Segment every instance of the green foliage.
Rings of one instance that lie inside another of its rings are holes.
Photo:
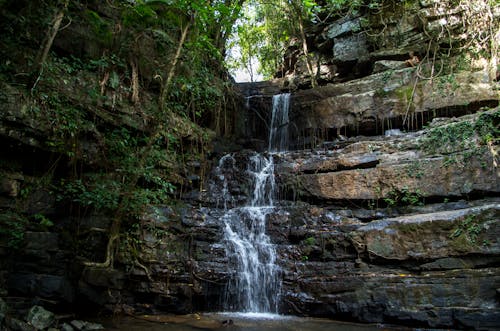
[[[48,219],[45,215],[38,213],[33,216],[34,220],[38,222],[39,225],[42,229],[47,230],[55,225],[54,224],[49,218]]]
[[[5,211],[0,214],[0,245],[6,245],[7,247],[15,249],[20,248],[21,244],[23,243],[25,230],[28,223],[27,219],[20,215],[12,211]]]
[[[108,47],[112,46],[113,38],[113,32],[111,28],[112,23],[107,19],[103,18],[96,12],[92,10],[86,10],[84,14],[87,20],[90,24],[93,29],[94,34],[98,40]]]
[[[303,240],[303,244],[308,246],[312,246],[316,244],[316,241],[314,237],[309,237]]]
[[[356,15],[364,8],[375,10],[381,7],[381,0],[372,0],[368,1],[358,0],[353,1],[341,0],[329,0],[325,1],[305,0],[273,1],[265,0],[251,0],[246,2],[243,8],[243,17],[238,21],[234,38],[229,45],[229,49],[238,44],[239,52],[230,55],[228,62],[231,69],[239,68],[247,71],[252,78],[255,73],[260,73],[266,78],[272,78],[278,70],[282,64],[283,56],[286,47],[296,43],[296,38],[301,39],[300,32],[300,23],[307,27],[317,23],[325,17],[337,18],[350,14]],[[256,60],[259,66],[254,68]]]
[[[500,109],[498,108],[493,112],[488,112],[480,114],[478,118],[475,123],[475,130],[479,138],[481,144],[486,144],[490,143],[495,144],[500,140]]]
[[[433,128],[429,129],[421,141],[420,146],[427,154],[441,154],[448,155],[444,162],[445,166],[460,162],[452,153],[465,151],[461,154],[465,161],[476,155],[483,153],[484,149],[484,145],[491,143],[496,144],[500,138],[500,109],[481,113],[475,119],[451,123]]]
[[[97,5],[92,2],[70,2],[61,30],[66,29],[65,25],[78,27],[78,34],[85,30],[83,47],[67,57],[55,52],[68,54],[72,51],[64,48],[73,41],[62,40],[62,49],[55,49],[50,53],[41,70],[32,75],[44,35],[53,25],[52,19],[55,4],[46,2],[15,12],[2,8],[0,14],[1,48],[0,75],[8,77],[26,99],[26,114],[34,128],[49,133],[44,147],[55,154],[59,178],[52,183],[59,204],[75,215],[82,216],[88,211],[115,216],[119,225],[114,228],[126,231],[128,226],[136,223],[152,205],[170,203],[173,198],[181,194],[180,187],[186,183],[186,162],[203,159],[207,143],[212,137],[211,127],[221,133],[230,133],[232,120],[225,118],[228,86],[222,64],[225,42],[240,11],[240,0],[214,1],[209,6],[205,0],[110,1]],[[1,227],[13,247],[21,240],[24,229],[23,217],[0,219]],[[46,214],[30,215],[31,225],[40,229],[48,229],[55,226]],[[161,103],[154,97],[171,72],[172,81]],[[172,67],[172,62],[183,31],[188,26],[186,42],[179,49],[179,63]],[[12,50],[23,45],[23,58],[17,59],[18,53]],[[23,186],[22,199],[29,195],[28,187]],[[139,92],[139,97],[132,101],[132,91]],[[13,19],[2,20],[8,16]]]
[[[408,176],[413,178],[420,179],[424,176],[424,172],[423,165],[421,161],[415,161],[411,163],[406,167],[406,172]]]
[[[450,239],[454,239],[465,238],[468,243],[472,244],[476,244],[478,239],[479,235],[483,229],[482,225],[479,222],[475,215],[469,215],[463,219],[458,225],[455,229],[453,229],[450,235]]]
[[[413,190],[413,191],[406,187],[404,187],[400,190],[396,189],[391,190],[384,199],[388,206],[405,205],[410,205],[414,206],[419,205],[423,205],[423,201],[424,199],[422,193],[419,189]]]

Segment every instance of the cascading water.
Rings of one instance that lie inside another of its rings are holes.
[[[269,143],[268,148],[269,152],[279,152],[287,150],[288,146],[288,132],[289,116],[288,116],[290,101],[291,93],[284,93],[284,94],[273,95],[272,112],[271,124],[270,126]]]
[[[272,205],[274,188],[274,179],[272,158],[266,158],[256,153],[251,158],[247,171],[251,177],[254,185],[253,196],[249,206],[236,208],[227,211],[223,218],[224,224],[224,237],[230,266],[235,270],[228,287],[226,302],[226,309],[231,310],[250,312],[277,312],[277,308],[280,284],[278,275],[279,269],[276,263],[276,253],[274,247],[265,231],[266,225],[266,217],[273,209]]]
[[[266,232],[266,218],[274,209],[275,185],[273,155],[266,156],[256,153],[250,157],[247,172],[250,176],[253,189],[251,198],[247,206],[227,210],[223,218],[224,226],[224,241],[232,276],[226,292],[225,305],[225,310],[264,313],[274,313],[278,312],[279,297],[281,285],[278,266],[276,262],[276,252],[275,248]],[[272,120],[269,141],[269,152],[284,151],[287,147],[288,106],[289,107],[290,94],[284,94],[273,97]],[[225,183],[223,187],[227,187],[226,179],[223,174],[221,178]],[[225,156],[225,163],[229,157]]]

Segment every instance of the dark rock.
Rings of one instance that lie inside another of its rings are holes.
[[[83,331],[100,330],[105,328],[101,325],[101,324],[78,320],[74,320],[70,322],[70,323],[73,328],[79,331]]]
[[[25,234],[25,242],[26,244],[25,249],[28,250],[41,251],[52,252],[58,250],[58,234],[50,232],[33,232],[27,231]]]
[[[5,318],[8,312],[9,308],[5,301],[1,298],[0,299],[0,327],[2,326]]]
[[[41,189],[36,189],[30,192],[24,204],[25,208],[25,212],[32,215],[39,214],[50,214],[54,212],[55,196],[47,189],[39,188]]]
[[[94,267],[88,267],[83,270],[82,276],[82,280],[91,285],[95,286],[108,288],[115,289],[122,289],[124,285],[125,277],[124,272],[120,270],[104,268]]]
[[[74,289],[71,283],[66,277],[42,274],[33,274],[13,273],[9,275],[8,282],[8,287],[12,290],[30,296],[37,296],[48,299],[59,299],[64,300],[67,302],[73,302],[75,293],[74,294]]]
[[[26,318],[27,322],[33,326],[37,329],[42,330],[47,328],[52,325],[55,321],[55,315],[51,312],[46,310],[40,306],[33,306],[29,311]]]
[[[484,330],[500,330],[500,310],[493,308],[472,309],[462,308],[453,308],[453,314],[454,318],[457,322],[460,327],[465,329]]]
[[[74,329],[71,325],[67,323],[63,323],[61,326],[61,331],[74,331]]]
[[[37,329],[33,326],[32,326],[27,323],[15,318],[7,318],[6,321],[5,325],[6,325],[8,329],[6,330],[19,331],[37,331]]]

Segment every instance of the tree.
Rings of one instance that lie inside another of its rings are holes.
[[[274,76],[281,65],[283,60],[283,54],[286,46],[292,38],[300,39],[304,58],[313,86],[316,86],[316,75],[311,60],[307,43],[306,30],[316,14],[321,8],[314,0],[253,0],[248,2],[244,8],[244,16],[238,24],[237,37],[241,51],[241,58],[235,61],[239,66],[248,70],[251,56],[257,58],[260,63],[258,71],[267,78]]]

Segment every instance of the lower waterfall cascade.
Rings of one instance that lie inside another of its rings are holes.
[[[266,218],[273,209],[274,180],[272,155],[268,158],[256,153],[252,158],[247,170],[251,177],[254,187],[252,200],[249,206],[234,208],[226,211],[223,217],[224,227],[224,244],[233,274],[227,288],[224,307],[230,311],[257,312],[277,312],[280,291],[279,268],[276,262],[276,251],[266,232]]]

